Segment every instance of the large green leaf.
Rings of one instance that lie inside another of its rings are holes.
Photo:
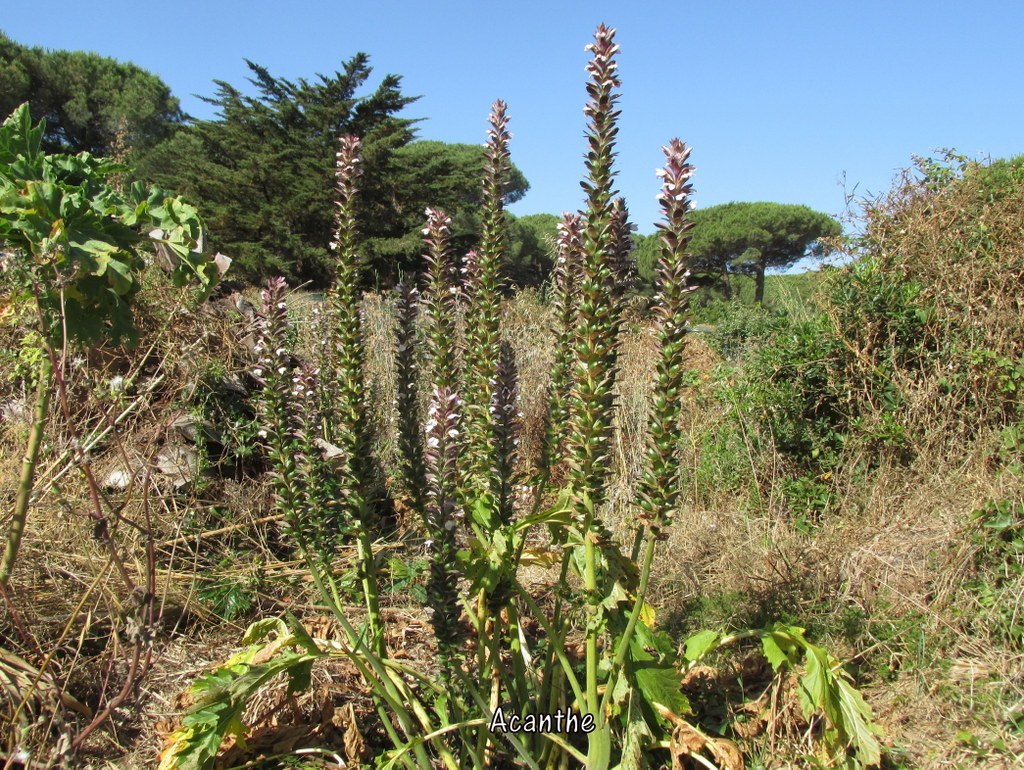
[[[283,672],[288,675],[288,692],[299,692],[309,687],[312,665],[317,656],[304,651],[285,650],[270,660],[256,665],[250,662],[266,645],[252,645],[241,656],[237,656],[213,672],[200,677],[189,691],[198,698],[183,718],[182,727],[171,737],[175,744],[171,767],[181,770],[207,770],[212,767],[223,740],[232,735],[243,745],[247,728],[242,718],[250,700],[263,685],[275,676]]]
[[[140,284],[137,276],[145,264],[135,249],[144,238],[138,233],[160,230],[159,243],[179,257],[174,280],[181,285],[197,278],[202,292],[209,292],[218,277],[212,257],[202,252],[202,224],[195,208],[162,190],[134,184],[127,198],[109,183],[109,175],[125,170],[121,165],[84,153],[72,156],[41,154],[42,125],[32,128],[27,105],[20,106],[0,127],[0,240],[13,245],[18,253],[16,270],[5,272],[23,288],[31,287],[44,316],[54,319],[44,331],[55,344],[62,345],[64,333],[76,341],[91,342],[104,338],[114,341],[135,335],[131,301]]]
[[[668,727],[668,723],[654,707],[656,703],[678,715],[691,713],[690,703],[681,690],[681,676],[674,664],[674,646],[667,634],[651,629],[642,621],[637,621],[634,635],[630,642],[630,668],[639,692],[647,706],[646,713],[654,715]]]
[[[717,648],[722,640],[722,634],[711,630],[703,630],[693,635],[686,640],[684,646],[684,656],[688,664],[692,665],[698,662]]]
[[[19,156],[25,160],[31,162],[39,158],[41,142],[46,123],[41,120],[37,127],[32,126],[29,106],[27,102],[17,107],[14,111],[0,126],[0,164],[8,165],[14,162]]]
[[[873,713],[838,661],[822,648],[807,641],[803,629],[780,624],[762,634],[762,646],[769,661],[776,671],[786,667],[794,668],[803,653],[803,670],[799,678],[802,709],[807,717],[820,712],[826,717],[822,743],[832,760],[851,768],[877,765],[881,759],[881,748],[877,737],[881,734],[873,719]]]

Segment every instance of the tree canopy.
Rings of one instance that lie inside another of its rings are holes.
[[[85,151],[108,156],[119,140],[134,150],[144,150],[169,137],[184,118],[178,101],[159,77],[135,65],[83,51],[48,51],[42,48],[22,46],[0,31],[0,116],[7,116],[20,104],[29,101],[32,113],[47,122],[42,146],[46,151],[74,153]]]
[[[553,265],[554,244],[557,237],[557,227],[562,218],[545,212],[512,218],[510,225],[510,236],[508,276],[512,282],[518,285],[536,285],[543,281]]]
[[[755,279],[755,300],[760,303],[764,297],[764,277],[767,269],[788,267],[803,257],[828,253],[820,239],[838,236],[842,227],[832,218],[806,206],[765,202],[734,202],[692,211],[691,217],[694,225],[689,249],[694,261],[695,272],[710,275],[718,274],[728,288],[728,275],[734,273],[750,275]]]
[[[388,186],[391,191],[392,208],[377,225],[387,225],[365,235],[365,248],[379,275],[388,276],[397,271],[417,270],[423,249],[422,235],[425,208],[429,206],[443,211],[452,218],[451,244],[457,251],[464,252],[477,245],[481,229],[479,214],[483,191],[482,183],[485,158],[483,145],[452,143],[430,140],[418,140],[396,149],[388,167]],[[520,201],[530,186],[520,170],[513,165],[505,193],[505,204]]]
[[[412,120],[396,115],[416,99],[402,95],[398,75],[386,75],[372,92],[360,95],[372,72],[367,55],[356,54],[333,74],[293,81],[273,76],[266,68],[247,60],[256,94],[250,96],[225,81],[216,81],[216,95],[203,98],[219,110],[216,119],[195,121],[139,161],[139,172],[143,177],[185,194],[200,205],[209,227],[212,244],[233,258],[240,271],[256,278],[279,273],[291,280],[327,281],[330,269],[328,255],[334,229],[333,180],[338,136],[355,135],[362,139],[362,167],[359,224],[365,237],[395,236],[395,203],[399,197],[394,174],[395,151],[413,139]]]
[[[367,55],[358,53],[336,73],[292,81],[274,76],[265,68],[247,60],[256,94],[250,96],[224,81],[216,81],[217,92],[206,100],[218,108],[216,119],[196,121],[140,160],[139,171],[144,178],[187,195],[202,206],[213,245],[233,258],[239,271],[252,279],[278,274],[290,279],[325,284],[330,274],[329,246],[334,230],[333,179],[337,138],[346,134],[359,136],[362,143],[362,171],[357,219],[365,263],[374,269],[378,281],[388,283],[402,272],[418,269],[422,246],[421,230],[427,205],[443,209],[453,218],[453,245],[464,250],[475,245],[480,228],[474,213],[482,195],[483,146],[414,140],[414,121],[398,114],[416,98],[402,95],[399,76],[386,75],[372,92],[364,92],[372,72]],[[508,203],[520,199],[529,187],[524,176],[514,167],[507,194]]]

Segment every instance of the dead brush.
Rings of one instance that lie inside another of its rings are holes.
[[[1024,276],[1024,252],[1018,235],[1022,226],[1020,160],[1000,161],[990,167],[950,153],[943,161],[921,160],[886,196],[864,203],[866,231],[852,252],[862,258],[860,263],[842,272],[837,280],[864,284],[866,291],[902,294],[903,300],[889,309],[890,318],[866,313],[854,318],[855,304],[838,291],[829,308],[836,329],[854,354],[852,365],[866,381],[871,368],[884,370],[907,401],[901,418],[919,439],[956,435],[969,439],[979,427],[1003,425],[1022,418],[1018,388],[1024,377],[1018,338],[1024,315],[1018,291]],[[897,319],[908,312],[917,316],[910,326]],[[933,430],[935,419],[946,422],[946,430]],[[957,423],[958,415],[972,415]]]
[[[540,458],[549,414],[549,389],[556,357],[562,348],[556,341],[551,307],[533,290],[524,290],[509,299],[504,306],[501,328],[503,341],[512,347],[519,377],[519,410],[522,415],[521,420],[519,453],[524,469],[543,467],[544,463]]]
[[[186,401],[198,387],[196,361],[219,359],[228,373],[238,360],[237,328],[228,316],[205,308],[189,314],[165,311],[180,306],[187,297],[161,277],[151,275],[137,321],[141,340],[135,348],[106,347],[98,353],[70,360],[63,388],[58,387],[54,414],[46,433],[50,451],[43,457],[25,540],[25,562],[13,577],[0,618],[8,649],[36,668],[41,682],[52,682],[62,697],[21,741],[35,757],[56,756],[65,751],[91,753],[110,742],[94,730],[117,709],[131,704],[135,689],[152,665],[153,645],[192,602],[188,588],[196,582],[184,548],[162,550],[158,533],[174,532],[183,522],[183,511],[198,508],[194,492],[178,490],[159,469],[158,458]],[[173,587],[184,575],[187,579],[184,592]],[[109,543],[116,548],[120,562],[112,560]]]
[[[798,469],[760,434],[756,411],[742,401],[722,404],[709,399],[689,423],[693,442],[729,433],[746,456],[745,481],[733,487],[724,483],[735,467],[723,458],[693,452],[689,465],[701,474],[713,468],[721,487],[691,489],[682,532],[673,533],[673,559],[661,562],[659,595],[678,597],[701,616],[741,626],[771,603],[798,613],[826,633],[839,649],[856,649],[858,670],[877,679],[870,692],[889,735],[909,761],[926,768],[989,761],[995,766],[1014,765],[1023,750],[1014,726],[1021,695],[1019,643],[1010,631],[1023,592],[1015,561],[1002,550],[1012,518],[1024,499],[1020,470],[1019,413],[1020,243],[1012,234],[1020,229],[1021,184],[994,187],[984,166],[956,164],[940,185],[912,173],[888,196],[870,204],[862,264],[838,271],[823,299],[830,318],[824,329],[842,339],[846,364],[835,369],[838,384],[856,401],[858,421],[839,458],[813,475],[830,490],[829,514],[811,522],[796,520],[785,493],[785,483]],[[897,425],[910,452],[895,452],[886,442]]]

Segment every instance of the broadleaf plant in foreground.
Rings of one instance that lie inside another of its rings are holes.
[[[113,162],[84,152],[77,155],[47,154],[42,149],[46,123],[32,124],[28,103],[20,105],[0,126],[0,289],[12,306],[29,306],[43,344],[37,373],[33,419],[0,569],[0,586],[8,583],[22,540],[54,383],[72,346],[134,339],[133,301],[141,286],[140,276],[146,264],[143,248],[155,248],[174,263],[173,278],[179,286],[196,278],[202,292],[208,292],[219,277],[214,258],[203,252],[202,223],[195,208],[157,188],[149,188],[137,183],[122,193],[110,178],[125,169]]]

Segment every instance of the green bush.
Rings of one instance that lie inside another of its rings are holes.
[[[707,341],[714,350],[727,359],[738,359],[768,338],[781,318],[780,314],[761,305],[732,300],[711,302],[701,308],[699,319],[701,323],[712,324],[715,328],[707,335]]]
[[[1017,651],[1024,650],[1024,618],[1020,617],[1019,592],[1024,572],[1024,505],[1020,501],[1002,500],[990,500],[971,515],[978,529],[973,539],[976,549],[974,560],[977,572],[964,586],[977,602],[977,608],[971,608],[971,618],[976,626],[995,630],[1000,642]]]
[[[780,324],[768,342],[761,346],[744,367],[736,388],[736,398],[749,407],[757,417],[761,428],[771,439],[778,450],[793,461],[812,470],[835,465],[850,428],[850,393],[843,378],[848,352],[836,338],[824,316],[810,321]]]

